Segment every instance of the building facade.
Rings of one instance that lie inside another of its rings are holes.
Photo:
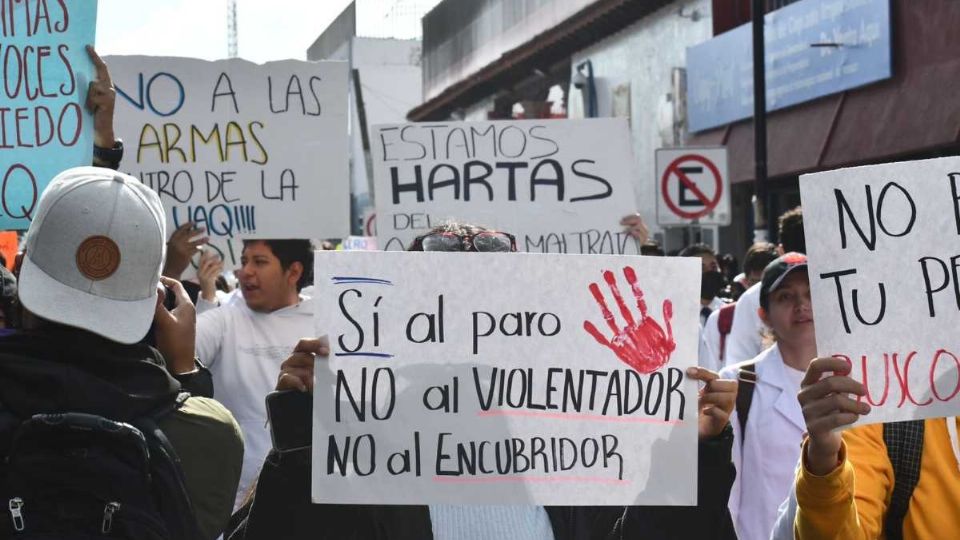
[[[752,42],[742,40],[750,30],[750,0],[445,0],[424,17],[423,102],[409,111],[408,118],[415,121],[468,119],[622,116],[629,118],[637,167],[636,206],[669,251],[698,240],[740,257],[753,239],[754,142],[752,112]],[[960,38],[954,30],[960,23],[960,3],[952,0],[766,0],[766,41],[768,153],[767,222],[774,241],[776,216],[799,203],[798,177],[804,173],[865,164],[960,153],[960,100],[950,97],[960,80]],[[725,146],[728,150],[731,205],[730,226],[657,228],[655,149],[671,147]]]
[[[350,63],[351,75],[349,94],[350,119],[348,129],[351,145],[350,168],[351,172],[352,228],[355,235],[368,235],[369,231],[364,231],[365,218],[373,212],[372,187],[368,134],[374,125],[406,121],[406,112],[421,102],[421,44],[419,39],[400,39],[385,37],[365,37],[358,35],[358,28],[362,28],[363,11],[358,12],[357,2],[352,2],[328,27],[307,50],[307,60],[340,60]],[[389,33],[385,28],[368,28],[369,33],[380,34]]]

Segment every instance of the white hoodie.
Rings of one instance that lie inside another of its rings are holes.
[[[272,445],[267,420],[265,401],[267,394],[274,390],[282,362],[289,356],[300,339],[314,336],[312,300],[301,295],[300,303],[269,313],[252,312],[243,301],[229,303],[219,308],[206,311],[198,316],[196,338],[196,354],[212,373],[215,398],[231,412],[242,429],[245,446],[242,473],[236,501],[238,505],[254,481]]]

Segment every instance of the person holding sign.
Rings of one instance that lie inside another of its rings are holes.
[[[252,483],[271,445],[263,399],[273,388],[279,360],[290,351],[291,344],[303,336],[313,334],[313,303],[299,292],[312,281],[313,253],[309,240],[246,240],[241,259],[241,268],[237,271],[243,302],[231,302],[220,308],[202,312],[197,319],[196,345],[197,356],[211,371],[216,396],[234,415],[243,431],[245,447],[243,471],[237,497],[237,505]]]
[[[291,539],[306,538],[461,539],[506,538],[528,540],[567,540],[625,538],[735,538],[726,504],[733,475],[730,459],[731,436],[728,421],[736,395],[737,381],[719,379],[716,374],[694,367],[687,372],[687,377],[705,383],[699,397],[699,507],[554,507],[507,505],[477,506],[441,504],[398,506],[311,504],[311,437],[302,427],[311,425],[313,399],[301,392],[313,392],[315,360],[328,358],[331,349],[326,338],[299,341],[294,353],[282,365],[276,388],[287,392],[274,395],[269,402],[274,447],[262,470],[254,497],[233,517],[237,527],[227,538],[237,540],[281,537]],[[516,252],[516,241],[511,234],[457,223],[441,226],[415,239],[409,251],[486,252]]]
[[[809,365],[799,396],[809,435],[802,448],[802,464],[796,476],[797,512],[795,527],[796,539],[803,540],[825,538],[845,539],[878,538],[918,540],[960,537],[960,449],[958,445],[958,419],[954,417],[862,426],[840,433],[836,429],[848,426],[870,412],[870,406],[862,400],[866,393],[864,385],[850,377],[851,366],[846,360],[835,358],[817,358]]]
[[[803,414],[795,397],[809,362],[817,354],[806,256],[796,253],[789,253],[774,260],[764,269],[761,281],[759,314],[766,326],[772,330],[776,343],[752,360],[724,368],[720,373],[722,377],[741,380],[742,384],[733,421],[734,438],[733,459],[738,474],[732,490],[729,505],[740,540],[767,540],[777,516],[778,505],[792,490],[794,474],[804,430]]]

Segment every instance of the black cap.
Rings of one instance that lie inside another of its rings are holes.
[[[768,309],[769,305],[769,295],[777,289],[791,272],[801,269],[806,271],[807,267],[807,259],[806,255],[795,252],[790,252],[772,261],[764,270],[761,281],[760,298],[760,304],[764,309]]]

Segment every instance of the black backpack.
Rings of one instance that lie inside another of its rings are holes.
[[[82,413],[38,414],[23,420],[6,411],[0,411],[0,449],[5,457],[0,467],[0,503],[8,515],[0,521],[0,538],[31,540],[63,539],[76,540],[107,538],[150,540],[200,540],[200,532],[185,486],[179,459],[157,423],[159,419],[180,407],[188,396],[184,394],[163,410],[128,423],[117,422],[101,416]]]
[[[883,437],[894,472],[894,486],[885,521],[884,532],[888,540],[901,540],[903,536],[903,525],[913,493],[919,481],[925,433],[925,420],[914,420],[901,422],[883,424]]]

